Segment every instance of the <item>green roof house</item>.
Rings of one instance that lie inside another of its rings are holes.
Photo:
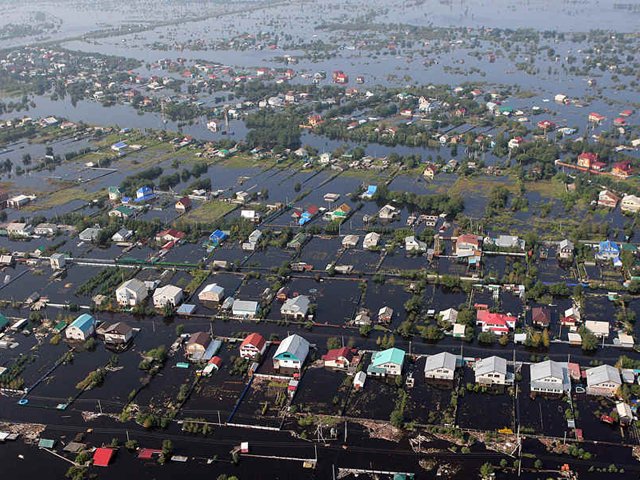
[[[401,375],[405,357],[405,351],[397,348],[389,348],[389,349],[373,353],[371,363],[367,369],[367,374],[378,376],[397,375]]]

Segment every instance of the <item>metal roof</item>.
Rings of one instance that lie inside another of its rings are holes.
[[[456,369],[456,356],[448,352],[442,352],[437,354],[428,356],[425,365],[424,371],[428,372],[436,369],[445,368],[452,371]]]

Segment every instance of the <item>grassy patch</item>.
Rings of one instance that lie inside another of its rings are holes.
[[[525,185],[526,190],[530,192],[534,192],[539,193],[541,197],[546,198],[554,198],[559,199],[565,191],[563,184],[560,182],[551,179],[549,180],[543,180],[535,182],[527,182]]]
[[[75,200],[81,200],[86,202],[90,202],[97,197],[98,194],[85,191],[83,189],[76,187],[72,187],[59,190],[52,193],[43,198],[39,198],[32,204],[25,206],[22,210],[29,211],[34,211],[53,208],[55,207],[64,205]]]
[[[204,203],[199,207],[193,210],[180,219],[192,223],[201,222],[205,223],[215,221],[221,218],[237,208],[237,205],[219,200],[214,200]]]
[[[463,194],[470,191],[477,192],[490,192],[493,187],[498,186],[503,186],[513,193],[516,191],[516,185],[512,178],[507,177],[473,176],[468,176],[466,177],[459,177],[449,191],[450,195]]]

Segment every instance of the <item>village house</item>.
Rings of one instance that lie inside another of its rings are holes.
[[[135,210],[128,206],[124,205],[120,205],[109,211],[108,216],[112,218],[116,218],[125,219],[132,218],[135,214]]]
[[[322,358],[325,367],[329,368],[342,369],[347,369],[351,364],[354,358],[354,350],[348,347],[341,347],[343,348],[332,349],[327,352]]]
[[[372,355],[371,363],[367,368],[367,374],[377,376],[394,376],[401,375],[405,359],[405,351],[394,347],[382,351],[374,352]]]
[[[93,227],[89,227],[82,231],[79,235],[79,239],[84,242],[92,242],[96,241],[102,229],[98,225]]]
[[[630,161],[621,161],[613,164],[611,171],[612,175],[623,178],[626,178],[632,175],[633,171],[632,165]]]
[[[364,371],[358,371],[354,376],[353,384],[353,388],[357,391],[363,389],[366,381],[367,375]]]
[[[26,195],[21,194],[10,198],[6,200],[6,205],[8,208],[19,209],[23,207],[35,199],[37,197]]]
[[[7,236],[11,237],[23,237],[21,238],[27,237],[31,234],[32,228],[28,223],[20,222],[12,222],[6,225]]]
[[[600,191],[598,196],[597,205],[608,208],[615,208],[620,200],[620,198],[609,190]]]
[[[546,307],[533,307],[531,311],[531,316],[533,325],[540,328],[548,328],[550,324],[551,319],[551,315],[550,310]]]
[[[179,213],[184,213],[191,209],[192,205],[192,201],[189,197],[185,196],[184,196],[176,202],[175,206],[175,210]]]
[[[94,317],[89,314],[85,313],[77,317],[65,330],[65,335],[68,340],[75,341],[84,341],[91,337],[94,334],[96,326],[96,321]]]
[[[359,236],[350,234],[344,236],[341,243],[344,248],[352,248],[356,247],[359,241]]]
[[[133,231],[123,227],[113,234],[111,238],[112,241],[118,243],[122,243],[127,241],[132,238],[134,232]]]
[[[477,361],[474,368],[475,378],[475,382],[481,385],[486,385],[486,386],[511,384],[513,381],[513,375],[510,375],[507,371],[507,361],[503,358],[495,356],[491,356]]]
[[[440,311],[438,315],[441,322],[446,323],[452,324],[456,323],[458,317],[458,313],[459,313],[456,309],[452,308],[450,308]]]
[[[261,217],[260,213],[255,210],[243,209],[242,209],[240,213],[241,218],[248,220],[254,223],[259,223],[261,219]]]
[[[620,246],[615,242],[608,240],[599,243],[597,249],[595,256],[596,259],[601,261],[608,262],[610,261],[613,262],[614,266],[621,266],[621,262],[619,258],[620,254]]]
[[[292,298],[288,298],[281,307],[280,311],[282,319],[295,320],[299,321],[306,319],[310,305],[310,300],[308,296],[304,295],[299,295]]]
[[[370,232],[365,235],[363,242],[363,248],[365,249],[369,249],[376,248],[378,245],[380,238],[380,234],[379,234],[375,232]]]
[[[185,349],[187,356],[191,358],[202,358],[211,343],[211,338],[208,332],[197,332],[190,335],[189,339],[186,344]]]
[[[273,363],[274,369],[279,370],[280,368],[291,369],[301,371],[309,352],[310,346],[309,342],[305,339],[297,334],[293,334],[283,340],[278,347],[273,357]]]
[[[34,234],[42,236],[53,236],[57,234],[58,230],[58,225],[51,223],[39,223],[34,229]]]
[[[430,379],[452,381],[454,378],[457,360],[456,356],[448,352],[442,352],[437,354],[428,356],[426,360],[424,371],[425,378]]]
[[[602,365],[585,370],[586,374],[587,386],[586,391],[588,395],[604,396],[611,397],[615,396],[622,383],[619,371],[617,368],[609,365]]]
[[[369,310],[365,308],[361,308],[356,315],[354,319],[354,325],[358,326],[371,325],[372,321]]]
[[[119,305],[124,306],[135,306],[140,304],[148,297],[148,290],[146,285],[143,281],[133,278],[122,283],[116,290],[116,299]]]
[[[182,232],[175,229],[167,229],[160,232],[156,235],[155,240],[158,243],[163,243],[172,242],[176,243],[185,238],[186,234]]]
[[[399,216],[400,212],[397,208],[391,205],[387,204],[381,208],[378,214],[379,219],[386,221],[391,221],[395,219]]]
[[[198,295],[199,301],[204,302],[219,303],[223,301],[225,291],[223,287],[216,284],[217,283],[213,283],[207,285],[202,289]]]
[[[427,165],[423,173],[424,178],[428,179],[429,180],[433,180],[435,177],[437,172],[437,168],[434,164],[430,164],[428,165]]]
[[[565,239],[560,242],[558,246],[557,253],[558,257],[563,260],[569,260],[573,258],[575,246],[569,239]]]
[[[477,235],[467,234],[459,235],[456,240],[455,253],[457,257],[461,257],[474,256],[479,252],[480,248],[480,239]]]
[[[426,243],[418,239],[414,236],[409,236],[405,238],[405,248],[406,252],[426,252],[427,248],[428,248]]]
[[[610,326],[608,321],[603,321],[587,320],[584,324],[585,328],[586,328],[598,338],[608,338],[609,334]]]
[[[493,313],[485,308],[477,308],[477,316],[476,325],[481,326],[483,332],[491,332],[498,335],[507,334],[510,329],[515,329],[517,318],[512,316],[500,313]]]
[[[640,197],[633,195],[625,195],[622,199],[620,205],[621,210],[625,212],[637,213],[640,209]]]
[[[153,301],[154,307],[159,309],[168,306],[177,307],[183,298],[183,290],[179,287],[172,285],[165,285],[167,286],[160,287],[156,289],[153,295]]]
[[[249,319],[254,319],[257,315],[259,306],[257,301],[251,301],[235,299],[232,305],[232,313],[234,317]]]
[[[394,312],[394,311],[391,307],[387,306],[383,306],[383,307],[379,309],[377,318],[378,322],[379,323],[384,324],[388,324],[391,322]]]
[[[239,349],[239,353],[241,358],[250,359],[254,360],[263,355],[267,347],[267,343],[263,336],[255,332],[250,334],[245,338],[241,344]]]
[[[570,391],[571,385],[568,370],[566,363],[561,363],[549,360],[530,365],[530,388],[531,392],[561,395]]]
[[[245,251],[255,251],[257,247],[259,241],[262,236],[262,232],[260,230],[256,229],[248,236],[247,241],[242,243],[242,249]]]
[[[592,169],[592,167],[598,163],[598,155],[594,153],[590,152],[584,152],[579,154],[577,158],[577,166],[588,169]]]
[[[62,253],[55,253],[50,256],[50,265],[52,269],[57,270],[61,270],[65,268],[66,264],[66,255]]]
[[[123,322],[117,322],[101,329],[101,333],[103,336],[105,344],[115,346],[127,345],[133,337],[133,329],[127,324]]]

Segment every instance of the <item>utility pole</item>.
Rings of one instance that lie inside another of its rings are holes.
[[[344,441],[345,445],[347,442],[348,424],[348,423],[345,419]]]

